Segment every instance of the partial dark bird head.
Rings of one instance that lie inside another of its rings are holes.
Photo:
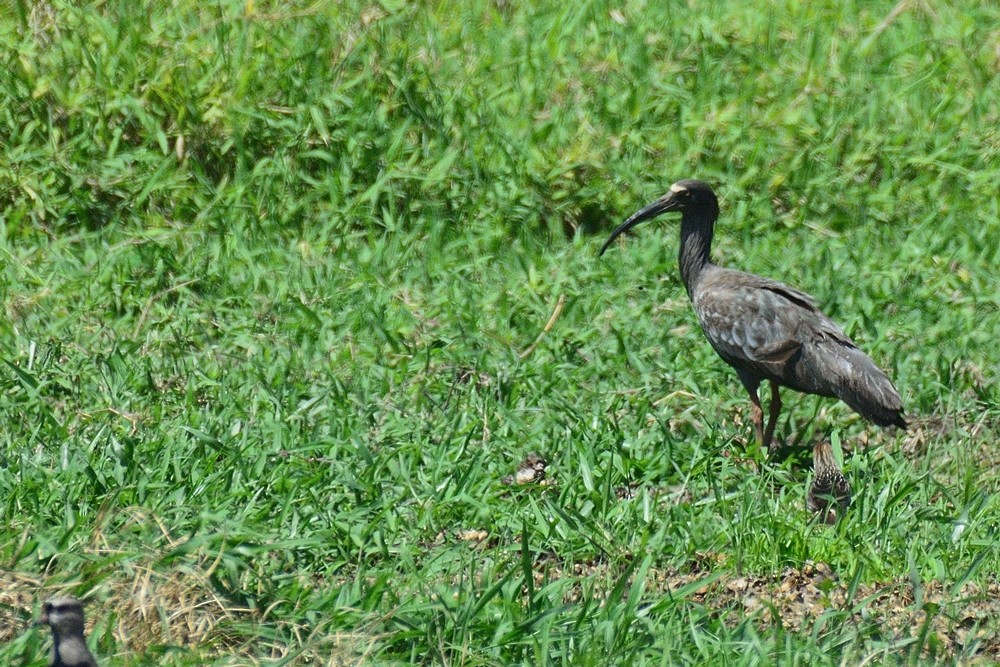
[[[54,634],[82,634],[84,630],[84,615],[82,605],[76,598],[69,596],[57,596],[48,600],[43,604],[41,617],[35,625],[49,625]]]
[[[672,184],[665,195],[636,212],[615,230],[601,248],[599,255],[602,255],[617,237],[640,223],[668,212],[682,212],[683,216],[694,215],[705,218],[711,224],[718,216],[719,211],[717,198],[710,186],[701,181],[693,179],[684,179]]]

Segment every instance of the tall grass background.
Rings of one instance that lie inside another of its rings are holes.
[[[92,645],[104,664],[832,664],[997,661],[998,434],[997,335],[1000,330],[1000,10],[994,2],[565,3],[463,2],[17,2],[0,12],[0,291],[5,309],[0,321],[0,552],[6,665],[44,665],[48,638],[27,626],[45,596],[59,590],[85,597]],[[611,227],[683,176],[709,180],[722,198],[714,255],[722,263],[783,279],[808,291],[892,377],[915,424],[908,432],[878,431],[835,402],[787,393],[780,437],[804,446],[786,462],[767,461],[755,450],[743,388],[702,338],[676,272],[677,230],[669,220],[645,226],[600,261],[595,252]],[[804,512],[810,443],[824,437],[838,442],[856,495],[847,516],[830,528]],[[508,487],[500,481],[530,451],[545,456],[548,484]]]

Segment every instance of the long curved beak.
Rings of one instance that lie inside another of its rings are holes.
[[[603,255],[608,248],[617,237],[642,222],[656,217],[664,213],[679,210],[679,203],[675,198],[674,193],[670,192],[659,199],[649,204],[633,214],[623,223],[613,231],[611,235],[599,251],[599,256]]]

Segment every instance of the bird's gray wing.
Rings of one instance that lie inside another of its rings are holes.
[[[721,269],[700,286],[695,300],[695,308],[704,333],[718,353],[731,363],[742,364],[782,364],[792,357],[804,344],[818,337],[825,337],[853,347],[853,343],[831,320],[818,310],[812,297],[783,283],[751,274]]]

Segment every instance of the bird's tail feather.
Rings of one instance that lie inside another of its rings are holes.
[[[907,423],[903,415],[903,408],[901,398],[889,379],[882,370],[878,368],[870,358],[858,349],[844,347],[845,359],[844,372],[835,389],[837,396],[865,418],[880,426],[895,426],[906,429]]]

